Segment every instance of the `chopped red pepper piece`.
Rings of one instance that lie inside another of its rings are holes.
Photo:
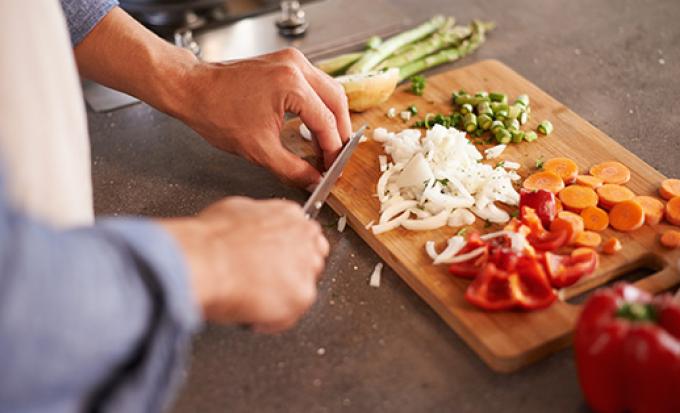
[[[540,219],[544,227],[548,228],[557,214],[556,199],[554,193],[544,190],[532,190],[522,189],[520,192],[520,201],[519,206],[521,212],[526,207],[532,208]],[[523,215],[521,219],[525,219]]]
[[[574,338],[576,361],[581,388],[588,403],[594,411],[601,413],[646,412],[663,413],[680,412],[680,399],[678,395],[680,388],[680,306],[672,302],[669,295],[653,297],[630,285],[620,284],[612,288],[602,289],[594,293],[585,305],[578,322]]]
[[[584,248],[576,250],[569,256],[556,254],[549,252],[545,252],[543,256],[544,265],[552,285],[557,288],[563,288],[573,284],[584,276],[592,273],[596,268],[598,261],[598,256],[596,252],[591,249]]]

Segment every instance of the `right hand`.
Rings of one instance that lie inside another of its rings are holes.
[[[217,202],[203,211],[195,218],[166,219],[160,222],[178,241],[185,255],[191,274],[191,282],[195,296],[202,308],[206,319],[217,322],[251,324],[256,331],[274,333],[290,328],[314,302],[317,294],[316,283],[323,269],[329,246],[318,223],[305,217],[301,208],[295,203],[280,200],[256,201],[247,198],[233,197]]]

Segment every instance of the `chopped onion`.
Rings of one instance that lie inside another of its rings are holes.
[[[370,221],[366,224],[364,228],[367,230],[371,229],[373,226],[375,221],[373,220]]]
[[[413,200],[403,200],[405,201],[398,202],[386,209],[380,216],[379,223],[382,224],[391,220],[395,216],[407,210],[416,206],[417,202]]]
[[[397,112],[395,108],[394,107],[390,107],[387,112],[386,114],[388,118],[395,118],[397,114]]]
[[[381,277],[381,272],[383,267],[383,263],[379,263],[377,264],[376,264],[370,277],[369,284],[372,287],[376,288],[380,287]]]
[[[450,263],[451,259],[463,249],[466,244],[465,239],[461,236],[455,236],[448,240],[446,248],[436,257],[434,259],[433,263],[436,264]]]
[[[393,135],[384,128],[376,128],[373,132],[373,140],[380,143],[386,142],[389,138],[390,140],[390,135]]]
[[[437,253],[435,246],[435,242],[431,240],[426,242],[425,247],[426,252],[431,259],[434,260],[438,257],[439,253]]]
[[[359,139],[359,143],[363,143],[368,141],[368,138],[364,135],[362,135]]]
[[[384,155],[379,155],[378,158],[379,164],[379,168],[380,172],[385,172],[387,169],[387,157]]]
[[[371,228],[373,234],[378,235],[378,234],[392,230],[400,226],[403,221],[407,219],[410,213],[407,211],[395,218],[390,221],[384,223],[373,225]]]
[[[504,168],[512,170],[516,170],[520,168],[521,166],[522,165],[517,162],[509,161],[504,161],[503,166]]]
[[[494,159],[500,156],[505,149],[507,145],[501,144],[485,150],[484,152],[486,156],[486,159]]]
[[[343,232],[346,226],[347,222],[347,217],[344,215],[342,215],[338,220],[337,226],[337,230],[340,232]]]
[[[455,256],[446,261],[445,263],[450,264],[458,263],[467,261],[480,255],[485,251],[485,247],[481,247],[467,253],[461,255]]]
[[[447,225],[453,227],[458,227],[462,226],[471,225],[476,221],[475,215],[467,209],[463,208],[458,208],[451,213],[448,218]]]
[[[308,128],[304,123],[301,123],[299,127],[299,131],[302,138],[308,141],[312,141],[312,136],[311,132]]]
[[[419,231],[422,230],[430,230],[445,226],[450,212],[447,210],[443,210],[438,214],[427,218],[421,219],[409,219],[405,220],[400,224],[406,229]]]

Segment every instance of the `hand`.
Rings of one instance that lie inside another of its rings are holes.
[[[220,149],[237,154],[271,170],[286,182],[305,188],[316,185],[320,178],[319,171],[284,148],[279,137],[286,111],[298,114],[316,137],[319,152],[323,155],[324,167],[328,168],[352,133],[346,96],[341,85],[311,64],[300,51],[292,48],[254,58],[222,63],[198,63],[188,71],[186,78],[189,86],[186,101],[181,102],[175,114],[212,144]]]
[[[329,246],[317,222],[305,218],[301,208],[295,203],[280,200],[256,201],[237,197],[225,199],[210,206],[195,218],[166,219],[159,222],[177,239],[184,253],[190,269],[192,288],[207,320],[223,323],[251,323],[258,332],[278,332],[291,327],[312,304],[317,295],[316,282],[323,269]]]

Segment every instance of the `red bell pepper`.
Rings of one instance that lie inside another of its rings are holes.
[[[580,383],[586,400],[592,409],[599,413],[665,413],[680,412],[680,306],[672,301],[669,295],[654,297],[630,285],[620,283],[613,288],[602,289],[594,293],[585,305],[578,322],[574,338],[576,361]]]
[[[536,211],[536,213],[542,222],[543,226],[549,228],[557,213],[556,199],[554,193],[544,190],[532,190],[522,189],[520,192],[520,204],[519,202],[520,211],[523,212],[524,207],[529,207]],[[522,214],[522,219],[525,219]]]
[[[545,252],[543,256],[543,263],[552,285],[557,288],[563,288],[572,285],[584,276],[592,273],[598,265],[598,257],[597,252],[588,248],[582,248],[573,251],[571,255],[560,255],[549,252]]]
[[[483,309],[493,311],[510,310],[514,309],[531,310],[547,307],[555,300],[556,295],[551,287],[540,263],[533,257],[519,257],[512,270],[499,269],[494,263],[488,263],[466,291],[465,297],[468,302]]]
[[[482,247],[486,250],[480,255],[463,262],[451,264],[449,268],[450,273],[455,276],[465,278],[475,278],[481,271],[488,260],[488,248],[487,243],[480,238],[480,234],[477,232],[472,232],[468,237],[467,243],[457,255],[462,255],[473,251]]]

